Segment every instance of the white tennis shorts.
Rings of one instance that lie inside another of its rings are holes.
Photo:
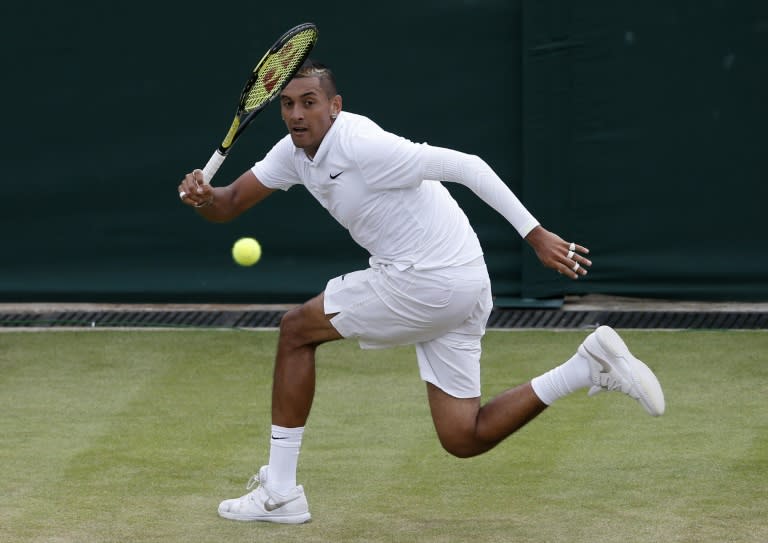
[[[401,271],[390,265],[382,265],[346,274],[330,280],[325,288],[324,307],[326,314],[339,313],[330,320],[332,324],[344,338],[357,338],[362,349],[372,349],[415,344],[421,378],[453,396],[460,398],[480,397],[480,368],[481,342],[492,306],[490,282],[486,266],[482,258],[468,265],[435,270],[417,271],[411,268]]]

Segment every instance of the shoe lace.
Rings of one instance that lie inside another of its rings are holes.
[[[255,489],[260,484],[260,480],[258,474],[253,474],[250,478],[246,486],[246,490],[250,491],[242,498],[254,503],[258,503],[259,501],[257,498],[257,493]]]
[[[625,382],[621,379],[617,379],[615,376],[608,373],[600,373],[599,378],[600,383],[599,385],[602,390],[610,391],[614,391],[619,390],[626,393],[628,388]]]
[[[246,486],[246,489],[250,491],[252,489],[260,484],[261,482],[259,478],[259,474],[258,473],[251,476]]]

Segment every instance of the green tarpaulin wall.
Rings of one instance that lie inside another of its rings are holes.
[[[367,256],[302,188],[276,194],[232,224],[207,224],[179,202],[175,189],[182,174],[204,164],[228,128],[241,84],[252,65],[279,34],[297,22],[314,21],[322,33],[314,56],[336,69],[345,109],[370,116],[385,128],[412,139],[480,155],[488,161],[546,227],[590,247],[595,265],[588,279],[570,282],[543,268],[509,225],[463,187],[448,185],[469,214],[484,245],[498,300],[557,299],[566,294],[597,293],[651,297],[748,300],[768,299],[768,228],[764,219],[768,104],[768,4],[754,0],[737,2],[396,1],[364,7],[354,2],[293,2],[288,6],[230,2],[216,7],[200,2],[149,3],[139,0],[130,4],[8,4],[2,8],[3,106],[3,251],[0,260],[0,301],[229,302],[294,302],[321,291],[329,277],[367,266]],[[248,168],[285,132],[273,104],[240,139],[215,181],[221,185]],[[262,262],[251,268],[238,268],[228,255],[232,242],[245,235],[257,237],[265,248]]]

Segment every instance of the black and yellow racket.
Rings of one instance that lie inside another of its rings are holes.
[[[284,89],[309,55],[318,38],[318,29],[313,23],[303,23],[291,29],[278,39],[257,64],[242,91],[234,120],[225,138],[203,169],[203,182],[210,183],[235,142],[255,116],[259,113]]]

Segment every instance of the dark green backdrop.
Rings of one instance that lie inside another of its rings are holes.
[[[314,21],[322,32],[314,56],[335,67],[346,109],[369,115],[384,127],[407,137],[482,155],[547,227],[591,247],[595,267],[588,279],[570,283],[540,266],[509,225],[462,187],[449,186],[470,215],[484,244],[499,304],[522,298],[557,299],[570,292],[702,299],[768,299],[768,228],[760,210],[765,206],[768,28],[768,5],[761,2],[588,2],[501,0],[394,1],[362,9],[359,3],[297,1],[262,12],[252,3],[154,2],[138,0],[129,5],[33,3],[2,6],[1,52],[3,65],[3,249],[0,271],[0,301],[231,302],[294,302],[319,292],[329,277],[367,265],[366,256],[301,188],[277,194],[230,225],[209,225],[177,201],[176,186],[183,173],[202,166],[227,130],[240,87],[252,64],[281,32],[300,21]],[[241,139],[215,181],[221,184],[249,167],[284,133],[276,106],[263,113]],[[261,240],[264,259],[253,268],[237,268],[228,254],[234,240],[246,234]]]

